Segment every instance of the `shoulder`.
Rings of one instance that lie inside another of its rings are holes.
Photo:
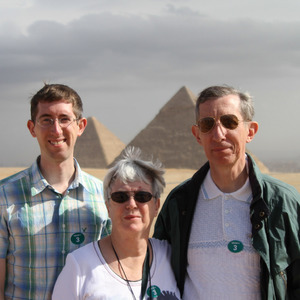
[[[81,185],[92,194],[103,194],[103,182],[98,178],[84,171],[80,170],[79,173],[78,179]]]
[[[178,185],[169,193],[167,197],[166,202],[170,202],[183,199],[189,199],[197,197],[200,187],[209,170],[209,164],[207,163],[199,169],[191,178],[187,179]]]
[[[267,174],[262,174],[261,179],[262,188],[263,190],[267,190],[273,194],[275,196],[283,197],[285,196],[292,197],[296,199],[300,200],[300,195],[299,193],[294,186],[290,185],[286,183]]]
[[[269,202],[271,201],[275,203],[284,199],[289,199],[296,202],[300,203],[300,195],[296,188],[268,174],[262,173],[252,158],[250,157],[249,163],[250,161],[249,168],[249,177],[253,193],[255,195],[259,194],[259,196],[262,196],[265,201]]]
[[[71,258],[77,262],[79,264],[86,261],[88,256],[90,258],[96,255],[95,250],[96,245],[97,247],[97,242],[91,242],[73,251],[68,254],[69,259]]]
[[[98,178],[82,170],[81,171],[81,175],[84,180],[91,183],[92,184],[101,185],[103,184],[102,180],[101,180]]]
[[[262,199],[270,212],[270,221],[278,222],[280,220],[287,217],[293,219],[297,220],[300,209],[300,195],[296,188],[286,183],[267,174],[259,173],[256,178],[250,178],[250,183],[252,179],[252,186],[251,184],[254,199]]]
[[[33,179],[32,172],[31,168],[29,168],[24,170],[10,176],[0,181],[0,208],[5,210],[5,214],[9,214],[15,211],[16,208],[23,206],[32,193]],[[11,210],[7,208],[13,208],[15,209]],[[3,210],[1,213],[2,214]]]
[[[102,183],[102,181],[100,179],[93,175],[83,170],[75,158],[74,159],[74,165],[78,172],[78,176],[79,178],[83,178],[84,180],[94,182],[98,184],[99,183],[103,184]]]
[[[171,252],[171,247],[168,241],[166,240],[161,240],[154,238],[150,238],[149,240],[152,246],[153,250],[153,253],[154,251],[156,255],[160,255],[164,254],[164,256],[169,256]]]
[[[0,197],[7,195],[4,197],[9,198],[12,194],[16,195],[17,192],[22,190],[24,194],[25,193],[29,192],[31,188],[32,179],[31,172],[31,168],[28,168],[1,180],[0,183]]]
[[[29,181],[29,169],[31,168],[26,168],[28,169],[25,169],[12,175],[5,178],[1,180],[0,181],[0,187],[1,187],[7,184],[11,184],[15,183],[24,179],[28,179]]]
[[[75,158],[74,159],[74,165],[76,168],[78,172],[78,180],[84,185],[92,186],[95,187],[99,187],[99,185],[102,189],[102,181],[98,178],[82,170],[79,164]]]

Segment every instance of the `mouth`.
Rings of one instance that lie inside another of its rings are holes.
[[[129,215],[125,216],[126,221],[127,220],[131,220],[141,218],[139,216],[133,215]]]
[[[216,152],[224,151],[228,149],[227,147],[220,147],[212,149]]]
[[[230,147],[229,145],[219,145],[215,147],[214,146],[213,151],[217,152],[221,151],[225,151],[231,148]]]
[[[56,146],[60,145],[64,143],[65,143],[66,140],[62,140],[58,141],[49,141],[50,144]]]

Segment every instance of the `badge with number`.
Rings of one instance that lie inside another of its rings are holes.
[[[80,244],[84,242],[85,238],[83,234],[79,232],[78,233],[74,233],[71,237],[71,242],[74,244]]]
[[[153,285],[149,287],[147,291],[147,295],[151,298],[155,298],[159,297],[159,296],[161,293],[161,291],[159,287],[154,285]]]
[[[242,251],[244,246],[243,247],[243,243],[237,240],[233,240],[228,243],[228,247],[229,251],[233,252],[234,253],[238,253]]]

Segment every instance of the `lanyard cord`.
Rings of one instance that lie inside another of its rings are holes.
[[[147,286],[148,278],[149,276],[150,289],[151,289],[151,283],[150,266],[150,260],[149,247],[147,244],[147,250],[146,255],[143,266],[142,282],[141,289],[141,299],[143,299],[144,295],[145,295]],[[150,299],[152,300],[152,295],[151,290],[150,291]]]
[[[151,276],[149,276],[149,275],[150,271],[150,267],[149,250],[149,246],[147,246],[147,250],[143,266],[142,282],[141,289],[141,299],[143,299],[144,295],[145,295],[147,286],[148,278],[149,277],[150,283],[150,288],[151,286]],[[136,300],[136,298],[132,289],[129,281],[121,263],[117,253],[111,241],[112,248],[116,257],[118,261],[118,263],[123,273],[128,287],[132,295],[134,300]],[[150,299],[152,299],[152,294],[150,291]]]

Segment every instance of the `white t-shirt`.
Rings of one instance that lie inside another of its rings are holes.
[[[183,299],[204,299],[233,300],[237,299],[248,300],[255,300],[260,299],[260,257],[251,244],[250,205],[252,198],[252,193],[248,178],[243,187],[237,191],[229,194],[221,192],[214,183],[209,172],[206,177],[201,187],[195,210],[188,247],[188,262],[187,273],[184,290]]]
[[[93,242],[68,254],[65,265],[55,284],[52,300],[65,300],[86,299],[90,300],[109,299],[133,299],[132,295],[128,287],[127,282],[110,269],[101,253],[97,242]],[[150,270],[151,282],[152,299],[159,297],[159,299],[180,299],[180,294],[176,284],[175,278],[171,269],[170,260],[171,249],[167,241],[162,241],[155,239],[149,239],[151,243],[153,251],[153,258]],[[136,299],[140,299],[141,285],[141,280],[137,281],[130,281],[130,285],[135,295]],[[150,290],[149,281],[144,299],[150,299],[149,294]]]

